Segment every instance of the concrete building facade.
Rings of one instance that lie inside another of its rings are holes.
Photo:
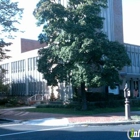
[[[20,96],[32,96],[36,94],[47,94],[51,96],[52,91],[52,87],[51,86],[47,86],[47,81],[43,79],[42,74],[38,72],[37,67],[38,53],[38,49],[42,47],[46,46],[46,44],[40,44],[38,41],[26,39],[21,39],[21,44],[19,44],[20,49],[20,53],[16,52],[18,53],[13,52],[13,54],[12,58],[5,60],[2,62],[0,64],[6,71],[7,69],[5,79],[7,79],[7,82],[10,83],[11,87],[10,88],[10,93],[11,95]],[[71,86],[67,86],[63,83],[64,84],[59,84],[58,87],[53,87],[53,92],[56,99],[59,93],[61,93],[60,97],[63,101],[64,100],[67,98],[72,98],[72,90]]]

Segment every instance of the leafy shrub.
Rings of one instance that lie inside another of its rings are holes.
[[[117,95],[115,95],[110,93],[106,93],[94,92],[96,93],[90,92],[86,92],[86,97],[88,102],[96,102],[101,101],[105,101],[109,100],[107,101],[118,100],[123,100],[124,98],[122,93],[121,93]]]
[[[8,103],[14,106],[16,106],[18,103],[18,101],[17,97],[13,97],[14,98],[10,98],[8,101]]]
[[[25,105],[25,102],[21,99],[17,97],[13,97],[9,96],[8,97],[2,100],[0,100],[1,101],[2,101],[4,106],[5,105],[8,107],[14,107],[21,106]]]
[[[0,105],[6,105],[4,104],[8,103],[8,99],[6,98],[2,98],[4,99],[0,99]]]
[[[75,103],[64,104],[66,105],[60,104],[42,104],[35,106],[38,108],[76,108],[80,105],[79,104],[74,102]]]
[[[111,108],[124,107],[125,105],[125,101],[124,99],[122,100],[114,100],[104,101],[92,102],[88,102],[88,110],[93,110],[95,108]],[[44,105],[46,104],[37,105],[37,108],[73,108],[77,110],[80,110],[81,108],[81,104],[75,103],[69,103],[71,104],[63,105],[59,105],[55,104],[51,105],[52,104]],[[136,107],[140,106],[140,100],[138,99],[133,100],[135,99],[131,100],[130,101],[130,107]]]
[[[125,100],[124,99],[122,100],[114,100],[104,101],[94,102],[93,104],[89,103],[88,104],[88,108],[94,108],[92,107],[99,108],[106,108],[106,107],[110,108],[114,107],[112,108],[123,107],[125,106]],[[140,105],[140,100],[138,99],[132,99],[134,100],[130,100],[130,107],[139,107]]]
[[[139,107],[140,105],[140,100],[138,99],[134,99],[130,100],[130,106],[135,107]]]
[[[115,100],[117,101],[114,100],[110,101],[112,100],[108,101],[103,101],[95,102],[92,104],[90,103],[88,104],[88,108],[107,108],[105,107],[110,108],[111,108],[114,107],[112,108],[123,107],[124,105],[124,100]]]
[[[86,95],[87,101],[91,102],[98,101],[105,101],[106,99],[105,94],[104,93],[96,92],[97,93],[90,92],[86,92]]]
[[[124,107],[124,100],[111,100],[113,101],[108,101],[107,103],[107,107],[111,108],[111,107],[115,108],[120,107]]]
[[[38,105],[35,107],[39,108],[64,108],[66,106],[62,105],[58,105],[52,104],[54,105],[45,104],[47,105],[43,104]]]

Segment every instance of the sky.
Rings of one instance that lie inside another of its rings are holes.
[[[140,14],[139,16],[140,12],[140,0],[123,0],[123,21],[124,37],[124,42],[127,43],[131,44],[140,45]]]
[[[123,4],[123,17],[124,41],[126,43],[138,45],[140,45],[140,19],[139,15],[140,11],[140,0],[122,0]],[[24,38],[34,39],[37,40],[38,38],[39,33],[41,33],[42,28],[37,27],[35,23],[37,22],[32,13],[33,13],[34,7],[35,9],[37,2],[40,0],[28,0],[30,1],[24,0],[11,0],[14,1],[19,1],[19,7],[24,8],[24,11],[23,18],[21,22],[20,29],[26,32],[22,33],[23,34],[18,34],[19,37]]]
[[[21,38],[24,38],[37,40],[38,38],[39,33],[41,33],[42,29],[42,28],[37,27],[36,24],[37,21],[33,15],[33,10],[35,9],[36,5],[39,1],[40,0],[27,0],[29,1],[25,0],[10,0],[13,2],[19,2],[18,6],[20,7],[18,8],[24,8],[23,16],[21,22],[20,20],[20,24],[19,29],[22,31],[24,31],[24,33],[20,33],[19,35],[19,32],[17,36]]]

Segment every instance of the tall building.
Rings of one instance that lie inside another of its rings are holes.
[[[19,44],[13,44],[15,48],[14,50],[10,52],[11,58],[0,63],[0,64],[4,69],[8,70],[6,74],[6,78],[9,79],[9,83],[11,83],[11,92],[9,92],[13,95],[24,95],[45,94],[50,94],[51,92],[51,88],[47,86],[47,84],[45,80],[43,80],[42,75],[37,70],[38,49],[45,46],[45,44],[41,45],[40,45],[38,41],[30,40],[26,39],[22,39],[17,43]],[[118,41],[123,44],[123,29],[122,8],[122,0],[108,0],[108,8],[106,9],[102,9],[101,16],[105,17],[104,23],[103,30],[111,41]],[[126,48],[130,57],[132,61],[132,65],[129,67],[124,67],[120,72],[120,76],[123,80],[123,84],[119,86],[120,88],[118,89],[123,90],[125,82],[126,83],[127,82],[131,90],[131,93],[133,93],[133,90],[137,88],[139,91],[140,89],[140,57],[140,48],[139,46],[131,45],[126,44]],[[63,98],[67,96],[71,97],[72,89],[71,87],[68,87],[63,84],[60,84],[59,87],[54,89],[56,93],[61,93],[62,100]],[[58,3],[60,3],[65,6],[67,6],[67,4],[68,0],[51,0]],[[99,90],[103,90],[103,88],[99,88],[101,89],[96,89]]]

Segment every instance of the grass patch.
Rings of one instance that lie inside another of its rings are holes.
[[[75,115],[89,115],[93,114],[93,111],[85,111],[75,110],[72,108],[31,108],[33,109],[28,109],[25,111],[34,112],[49,113],[60,114]]]
[[[72,108],[36,108],[26,109],[26,111],[33,112],[48,113],[60,114],[75,115],[92,115],[106,113],[112,113],[123,112],[125,111],[124,107],[120,107],[122,108],[96,108],[92,110],[83,111],[81,110],[76,110]],[[131,111],[139,111],[140,109],[140,107],[135,107],[131,108]]]
[[[0,108],[1,109],[6,109],[7,107],[1,105]]]

